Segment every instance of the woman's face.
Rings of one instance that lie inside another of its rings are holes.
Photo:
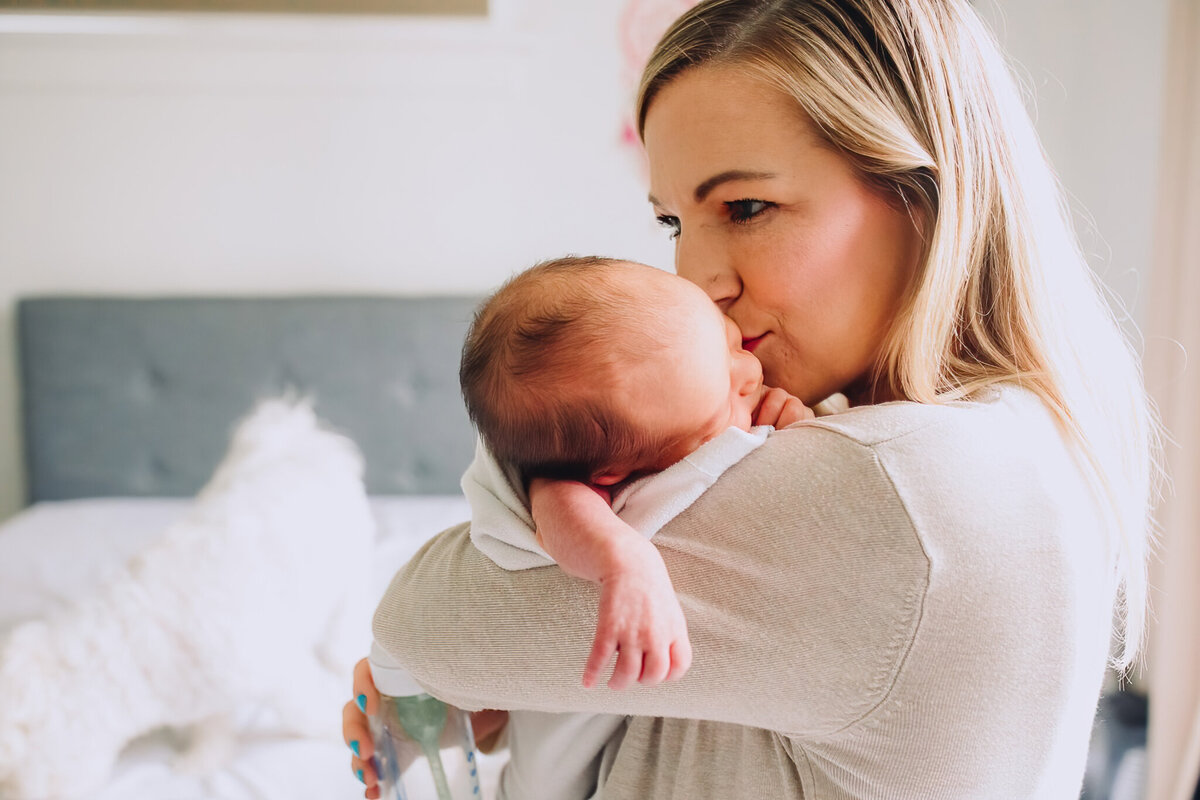
[[[686,70],[658,93],[646,115],[644,138],[650,164],[651,200],[661,222],[676,235],[676,272],[701,287],[741,329],[745,347],[761,359],[766,384],[782,387],[810,405],[841,390],[855,402],[892,399],[886,396],[869,397],[875,358],[910,285],[922,248],[916,223],[897,198],[891,202],[861,180],[847,159],[823,143],[794,99],[756,80],[719,66]]]

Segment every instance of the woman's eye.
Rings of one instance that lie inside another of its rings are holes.
[[[679,218],[667,215],[660,215],[656,217],[658,223],[670,231],[669,235],[671,239],[676,239],[681,233]]]
[[[755,199],[744,199],[725,203],[728,209],[731,221],[738,223],[747,222],[760,214],[773,204]]]

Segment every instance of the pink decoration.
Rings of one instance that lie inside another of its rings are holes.
[[[658,41],[673,21],[696,4],[698,0],[628,0],[620,20],[620,39],[628,83],[635,86],[648,59]]]
[[[637,129],[633,106],[642,71],[658,41],[673,21],[699,1],[697,0],[627,0],[619,22],[619,34],[622,57],[622,83],[628,88],[629,102],[621,125],[620,138],[622,142],[638,152],[645,175],[644,156]]]

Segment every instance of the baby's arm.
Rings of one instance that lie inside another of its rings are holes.
[[[647,685],[680,678],[690,666],[691,652],[684,616],[660,553],[653,544],[615,515],[606,498],[590,486],[578,482],[535,479],[530,486],[531,507],[539,543],[566,573],[600,585],[601,593],[596,634],[583,676],[583,686],[592,687],[602,675],[615,651],[619,656],[608,686],[618,690],[637,682]]]

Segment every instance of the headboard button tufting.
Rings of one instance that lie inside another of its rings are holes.
[[[397,405],[404,409],[410,409],[416,406],[418,394],[415,387],[412,382],[400,380],[395,380],[388,384],[387,389],[387,396],[393,400]]]
[[[130,399],[137,403],[148,404],[155,401],[162,395],[167,384],[167,377],[163,370],[152,364],[148,364],[135,372],[129,383],[129,391]]]

